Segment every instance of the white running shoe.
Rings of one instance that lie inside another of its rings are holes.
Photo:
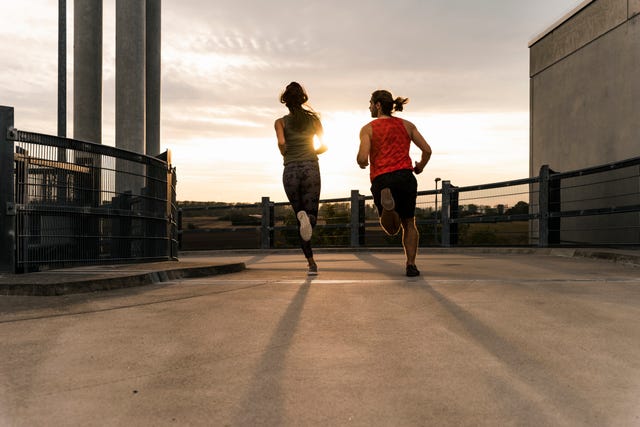
[[[301,238],[305,241],[310,241],[312,236],[312,227],[308,216],[305,211],[300,211],[297,213],[297,217],[300,223],[300,227],[299,231]]]
[[[384,210],[386,210],[391,211],[395,209],[395,202],[392,195],[391,191],[389,188],[385,188],[381,190],[381,204]]]

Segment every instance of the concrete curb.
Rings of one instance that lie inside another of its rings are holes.
[[[640,251],[636,249],[623,250],[600,248],[546,248],[524,247],[453,247],[449,248],[437,247],[421,247],[418,254],[515,254],[526,255],[530,254],[565,257],[571,258],[576,257],[595,259],[617,263],[631,266],[640,267]],[[254,249],[220,250],[184,251],[180,254],[187,258],[191,256],[221,256],[254,255],[269,254],[273,255],[280,254],[300,254],[300,249]],[[337,253],[361,253],[365,252],[382,253],[403,253],[402,247],[374,247],[344,248],[314,248],[314,253],[320,254]]]
[[[79,293],[85,293],[141,286],[186,278],[196,278],[238,272],[246,269],[246,265],[242,263],[232,263],[220,265],[209,265],[201,264],[193,265],[157,267],[153,270],[141,271],[145,266],[137,265],[138,271],[124,270],[116,272],[108,272],[100,271],[83,274],[79,276],[65,271],[54,271],[17,275],[7,278],[6,276],[0,283],[0,295],[29,296],[56,296]],[[46,280],[42,279],[46,276]]]
[[[581,257],[588,258],[605,260],[613,262],[631,266],[640,267],[640,255],[624,253],[610,252],[596,251],[576,250],[573,256],[576,257]]]
[[[300,254],[300,249],[239,250],[183,251],[185,262],[166,262],[128,265],[100,266],[14,275],[0,276],[0,295],[31,296],[55,296],[79,293],[85,293],[135,287],[181,279],[203,277],[238,272],[246,269],[245,263],[212,264],[185,261],[191,256],[230,256],[255,255]],[[523,255],[532,254],[573,258],[590,258],[640,268],[640,253],[635,250],[572,248],[491,247],[459,248],[439,248],[420,248],[421,254],[518,254]],[[383,253],[403,253],[402,247],[358,248],[314,248],[315,253],[360,253],[364,252]]]

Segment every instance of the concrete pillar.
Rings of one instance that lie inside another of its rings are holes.
[[[145,6],[146,0],[116,0],[116,146],[125,149],[144,154],[145,150],[145,25]]]
[[[66,101],[67,103],[66,90],[66,77],[67,45],[66,41],[67,33],[66,29],[67,25],[66,15],[67,11],[66,6],[66,0],[59,0],[58,12],[59,16],[58,23],[58,131],[57,135],[61,137],[66,137],[67,129],[66,122],[67,114]]]
[[[146,154],[153,156],[160,154],[161,147],[160,142],[161,86],[161,0],[146,0]]]
[[[74,92],[73,97],[74,139],[83,140],[96,143],[102,143],[102,48],[103,26],[102,22],[103,10],[103,0],[74,0],[74,80],[73,84]]]
[[[145,61],[146,46],[145,41],[145,18],[146,0],[116,0],[116,147],[139,153],[145,154]],[[116,186],[116,192],[132,191],[133,194],[139,194],[144,183],[133,175],[128,178],[117,179]],[[134,175],[144,174],[144,168],[132,165],[124,166],[118,170],[125,168]]]

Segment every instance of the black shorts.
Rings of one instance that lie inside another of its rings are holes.
[[[405,170],[400,170],[380,175],[375,178],[372,183],[371,190],[379,216],[382,211],[380,196],[381,190],[388,187],[391,191],[395,202],[395,210],[402,219],[414,218],[415,212],[417,193],[417,181],[412,170]]]

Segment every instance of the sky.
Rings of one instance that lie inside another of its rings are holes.
[[[433,190],[436,176],[460,187],[529,177],[529,42],[583,2],[579,0],[329,0],[318,1],[302,0],[162,0],[161,149],[171,151],[178,178],[178,200],[254,203],[266,195],[274,201],[287,201],[282,185],[282,159],[278,150],[273,125],[275,119],[288,113],[278,98],[288,82],[299,81],[309,93],[309,105],[321,115],[329,150],[321,156],[322,198],[348,197],[353,189],[369,195],[369,171],[359,169],[355,161],[360,128],[371,119],[367,106],[372,92],[380,88],[410,99],[403,112],[396,115],[414,123],[434,150],[430,163],[418,178],[419,190]],[[51,134],[57,133],[57,50],[58,0],[0,0],[0,15],[5,17],[0,28],[0,105],[15,107],[15,127],[21,130]],[[103,144],[115,146],[115,0],[103,0]],[[68,0],[67,136],[73,137],[73,0]],[[419,159],[419,150],[412,148],[412,158]]]

